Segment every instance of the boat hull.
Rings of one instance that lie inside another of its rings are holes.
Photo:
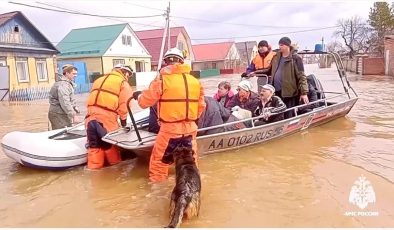
[[[197,137],[198,151],[199,156],[201,156],[218,152],[241,148],[246,146],[264,143],[273,139],[281,138],[307,129],[316,126],[320,125],[344,116],[352,109],[358,98],[352,98],[340,103],[332,104],[325,107],[320,107],[308,113],[304,114],[285,120],[262,126],[259,126],[210,135]],[[140,134],[142,138],[142,142],[139,142],[134,131],[126,132],[125,131],[108,134],[103,140],[109,143],[117,145],[125,149],[131,150],[139,155],[150,154],[155,141],[156,135],[143,130],[141,130]]]

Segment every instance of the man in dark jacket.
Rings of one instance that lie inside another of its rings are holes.
[[[254,115],[257,116],[264,115],[263,117],[256,121],[255,122],[255,126],[257,126],[282,120],[284,119],[284,114],[282,113],[286,110],[286,106],[283,102],[279,97],[273,95],[275,91],[275,89],[272,85],[268,84],[262,86],[262,90],[260,92],[261,100],[259,106],[260,107],[256,110]],[[272,114],[275,113],[274,115]]]
[[[294,52],[291,46],[291,41],[288,37],[284,37],[279,40],[279,51],[272,60],[271,76],[273,77],[273,85],[276,91],[275,94],[281,98],[288,108],[290,108],[299,105],[300,102],[307,104],[309,103],[307,93],[308,95],[308,87],[306,77],[304,73],[304,68],[301,57]],[[287,111],[284,116],[285,119],[294,116],[294,111]]]

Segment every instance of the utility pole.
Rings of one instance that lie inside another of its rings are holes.
[[[322,37],[322,44],[321,42],[322,46],[322,51],[324,51],[324,37]]]
[[[168,49],[172,48],[170,44],[171,44],[171,40],[170,42],[171,37],[170,34],[171,36],[170,31],[170,17],[169,19],[170,11],[170,2],[169,2],[167,10],[167,22],[168,34],[168,38],[167,49]]]
[[[168,35],[170,35],[169,30],[169,18],[170,6],[170,2],[169,5],[163,16],[165,16],[166,21],[165,26],[165,30],[164,28],[163,34],[161,46],[160,55],[159,57],[157,71],[159,71],[161,67],[163,57],[165,41],[166,35]],[[168,36],[168,41],[170,40],[170,36]],[[167,45],[169,46],[169,41]]]
[[[248,52],[247,41],[244,42],[245,46],[245,50],[247,59],[247,67],[249,64],[249,56]]]

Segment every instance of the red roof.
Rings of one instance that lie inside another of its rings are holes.
[[[0,15],[0,25],[3,25],[4,24],[9,20],[19,13],[17,10],[16,12],[12,12],[1,14]]]
[[[153,65],[157,65],[160,55],[161,46],[164,30],[165,29],[153,29],[155,30],[135,31],[135,32],[138,37],[148,51],[152,57],[151,61]],[[185,27],[172,27],[174,28],[170,28],[170,44],[171,48],[176,46],[177,38],[179,34],[183,31],[185,31]],[[168,50],[167,44],[167,40],[168,38],[166,36],[164,51]]]
[[[220,60],[225,60],[229,52],[231,47],[234,43],[235,42],[224,42],[220,43],[213,43],[205,44],[193,45],[193,51],[195,58],[195,62],[213,61]]]

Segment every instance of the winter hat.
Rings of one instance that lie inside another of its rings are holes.
[[[262,89],[270,90],[272,93],[275,93],[275,89],[274,86],[273,86],[269,84],[264,84],[266,85],[261,85],[262,87]]]
[[[285,45],[290,47],[291,43],[291,42],[290,38],[286,37],[282,37],[279,41],[279,45]]]
[[[268,47],[268,42],[266,40],[262,40],[258,43],[258,47],[264,47],[262,46]]]
[[[239,82],[238,87],[243,89],[247,91],[251,91],[252,90],[252,86],[250,81],[246,80],[241,80],[243,81]]]

